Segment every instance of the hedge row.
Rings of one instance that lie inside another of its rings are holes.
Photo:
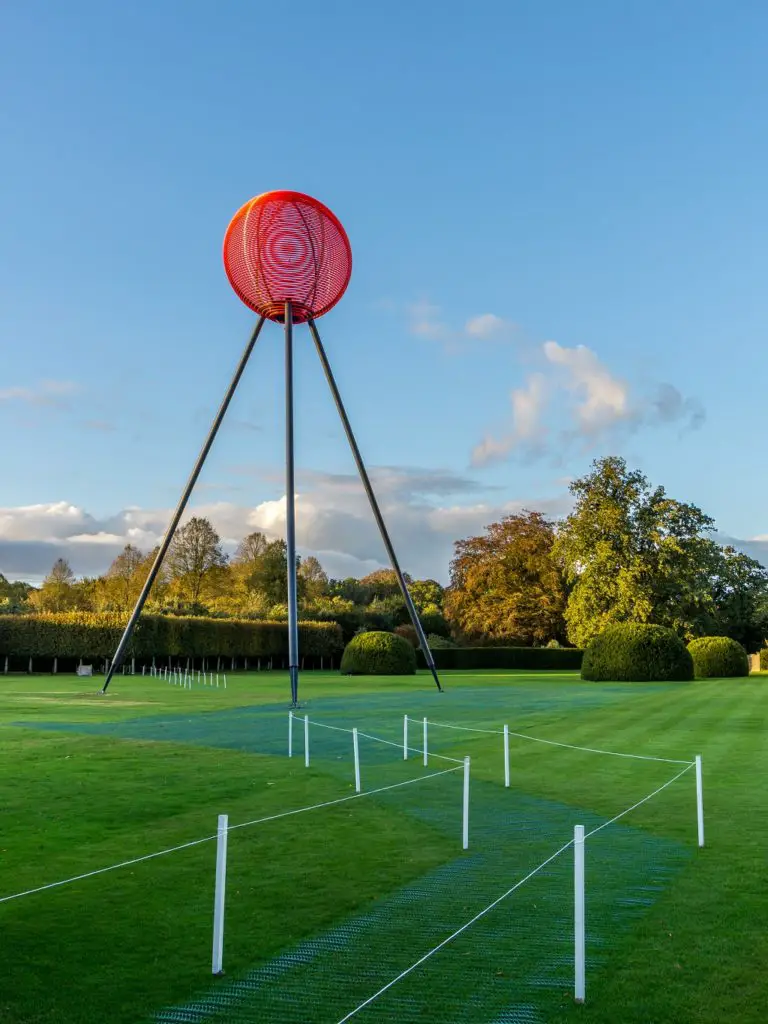
[[[768,671],[768,648],[763,648],[759,653],[759,663],[761,671]]]
[[[580,649],[570,648],[498,647],[477,647],[473,648],[435,648],[432,652],[437,669],[515,669],[562,671],[580,670],[584,651]],[[418,666],[425,669],[426,663],[421,649],[417,651]]]
[[[248,657],[281,656],[288,653],[287,623],[283,622],[164,616],[147,616],[140,618],[126,656],[149,661],[154,657]],[[31,658],[70,658],[87,660],[113,656],[126,624],[124,616],[89,613],[62,613],[57,614],[18,616],[0,616],[0,656]],[[307,656],[334,656],[343,650],[342,632],[338,624],[330,622],[307,622],[298,624],[300,653]]]

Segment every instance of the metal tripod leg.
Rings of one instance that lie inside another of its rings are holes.
[[[121,665],[135,627],[172,540],[193,489],[234,394],[265,321],[265,317],[261,316],[256,325],[242,355],[224,398],[213,422],[163,539],[151,569],[142,589],[111,663],[101,692],[105,694],[115,672]]]

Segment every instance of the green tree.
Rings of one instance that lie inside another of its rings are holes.
[[[702,621],[713,609],[711,578],[717,559],[717,547],[707,535],[715,523],[697,507],[671,499],[661,486],[653,489],[642,472],[628,470],[625,460],[616,456],[594,461],[592,472],[570,484],[576,505],[559,530],[553,556],[561,563],[571,589],[565,615],[569,641],[583,647],[612,622],[646,622],[669,627],[685,638],[698,634]]]
[[[351,602],[355,605],[361,607],[369,604],[373,596],[373,591],[360,580],[353,577],[348,577],[342,580],[329,580],[328,591],[328,597],[338,597],[342,600]]]
[[[194,516],[187,524],[176,532],[167,555],[167,566],[176,595],[194,605],[200,604],[205,596],[220,591],[226,576],[224,569],[228,560],[222,551],[220,537],[207,518]]]
[[[16,614],[27,610],[29,606],[29,596],[33,588],[27,583],[21,581],[9,582],[4,575],[0,574],[0,614]]]
[[[737,641],[749,652],[756,652],[763,647],[768,636],[768,569],[756,560],[730,546],[719,549],[711,581],[713,609],[702,623],[704,635],[729,637]]]
[[[269,607],[286,604],[288,599],[287,588],[287,545],[285,541],[278,539],[267,544],[262,553],[251,565],[247,581],[249,590],[258,594]],[[297,556],[297,587],[298,599],[302,601],[304,594],[304,581],[300,573],[301,561]]]
[[[455,632],[471,643],[501,642],[529,646],[565,637],[564,615],[566,590],[562,574],[553,557],[555,526],[540,513],[525,510],[488,526],[486,534],[457,542],[451,568],[451,585],[445,596],[444,611]]]
[[[303,585],[304,600],[308,602],[316,600],[325,595],[328,588],[328,577],[317,557],[309,556],[300,560],[298,571]]]
[[[409,592],[417,609],[420,613],[430,606],[430,614],[434,610],[432,606],[438,610],[442,610],[445,593],[444,589],[436,580],[428,579],[426,580],[414,580],[409,586]]]

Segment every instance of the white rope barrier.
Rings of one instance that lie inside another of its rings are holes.
[[[404,748],[402,743],[389,740],[357,730],[357,736],[384,744],[396,747],[401,750]],[[355,730],[332,725],[315,720],[309,719],[309,724],[323,728],[346,733],[352,735]],[[437,754],[430,751],[430,756],[459,765],[463,765],[463,759],[455,758]],[[423,753],[423,748],[407,747],[408,752]]]
[[[80,874],[72,877],[9,895],[0,898],[0,904],[22,897],[86,879],[124,867],[130,866],[218,839],[218,830],[217,833],[176,846]],[[357,793],[336,799],[271,815],[227,827],[229,832],[234,830],[283,818],[373,795],[461,770],[464,764],[373,790]]]
[[[692,765],[696,762],[648,755],[642,755],[581,746],[547,739],[527,734],[510,731],[507,735],[535,742],[586,752],[626,758],[677,764]],[[503,735],[503,730],[490,730],[473,728],[429,720],[429,725],[442,728],[492,735]]]
[[[680,778],[694,767],[695,762],[688,765],[681,771],[671,779],[639,801],[612,818],[586,834],[585,838],[589,838],[609,825],[619,820],[661,792]]]

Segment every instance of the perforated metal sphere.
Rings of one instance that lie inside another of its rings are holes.
[[[346,289],[351,275],[351,248],[342,224],[327,207],[312,197],[294,191],[271,191],[255,197],[241,207],[232,219],[225,234],[223,249],[224,266],[230,283],[241,300],[254,311],[274,321],[283,322],[285,318],[285,301],[291,301],[294,323],[320,317],[337,303]]]

